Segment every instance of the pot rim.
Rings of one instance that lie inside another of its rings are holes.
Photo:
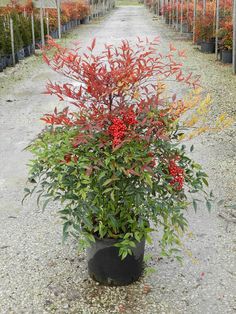
[[[124,238],[116,238],[118,239],[110,238],[106,238],[108,237],[102,238],[97,238],[99,237],[95,234],[90,233],[94,236],[94,237],[96,241],[100,242],[111,243],[115,243],[120,242],[124,240]],[[142,243],[140,242],[145,241],[145,237],[144,237],[139,241],[134,238],[128,239],[131,241],[133,241],[137,243]]]

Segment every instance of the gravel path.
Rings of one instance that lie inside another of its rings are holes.
[[[57,103],[54,99],[42,94],[47,79],[57,80],[58,76],[41,63],[40,57],[32,57],[6,74],[0,74],[0,161],[1,165],[0,180],[0,313],[36,313],[94,313],[98,314],[123,313],[148,313],[227,314],[236,312],[236,225],[224,208],[219,208],[209,215],[204,208],[195,215],[191,209],[188,214],[191,228],[185,240],[186,257],[182,265],[172,260],[160,259],[157,242],[146,250],[152,252],[153,257],[150,262],[156,269],[155,273],[128,287],[110,288],[97,285],[88,278],[84,253],[77,254],[77,244],[71,239],[63,246],[61,242],[61,226],[57,213],[57,207],[53,205],[43,213],[37,210],[34,199],[27,202],[22,209],[21,202],[27,175],[26,165],[30,156],[22,149],[33,139],[43,126],[39,119],[43,113],[52,110]],[[213,56],[206,56],[195,50],[190,43],[180,40],[179,36],[160,21],[152,20],[152,16],[142,7],[119,7],[103,20],[84,25],[74,31],[64,40],[66,45],[72,39],[80,39],[85,44],[96,36],[100,50],[103,42],[117,43],[122,37],[132,40],[137,36],[161,36],[163,50],[171,40],[179,49],[185,49],[189,57],[185,66],[201,74],[203,84],[212,94],[215,100],[212,117],[224,110],[235,117],[236,78],[230,74],[230,68],[215,63]],[[203,163],[210,176],[211,185],[217,198],[226,198],[226,204],[236,203],[235,196],[236,178],[235,137],[235,128],[231,128],[224,133],[206,136],[194,141],[195,147],[194,157]],[[220,218],[219,213],[227,214],[228,220]]]

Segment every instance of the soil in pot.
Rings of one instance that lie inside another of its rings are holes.
[[[222,63],[227,64],[231,64],[232,62],[232,50],[222,50],[221,55],[221,59]]]
[[[119,241],[112,239],[96,239],[96,242],[92,244],[90,248],[87,249],[88,261],[88,269],[89,275],[93,280],[97,281],[102,284],[107,285],[119,286],[131,284],[132,282],[137,281],[143,272],[144,267],[143,256],[144,258],[145,239],[140,242],[135,241],[136,247],[132,249],[133,254],[127,256],[123,261],[119,255],[119,249],[113,245]]]
[[[201,51],[204,53],[214,53],[215,51],[215,43],[213,42],[201,42]]]

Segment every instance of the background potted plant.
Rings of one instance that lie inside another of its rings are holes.
[[[12,51],[11,40],[10,29],[9,20],[6,20],[5,25],[5,31],[3,35],[5,38],[4,54],[6,57],[7,62],[7,66],[13,66],[13,58]],[[15,53],[15,62],[17,63],[19,61],[17,53]]]
[[[196,39],[198,43],[199,43],[201,47],[201,51],[205,53],[213,53],[215,52],[215,48],[214,29],[213,22],[214,20],[211,15],[207,15],[203,16],[199,16],[196,20]]]
[[[13,27],[14,41],[14,45],[15,53],[17,57],[16,59],[19,60],[23,60],[24,58],[24,53],[22,36],[20,30],[20,17],[17,12],[18,11],[13,10],[10,15],[13,21]]]
[[[20,24],[19,26],[20,32],[22,39],[23,44],[24,54],[25,57],[29,57],[31,53],[31,48],[32,40],[31,23],[31,19],[30,21],[29,17],[25,17],[22,15],[19,16],[20,20]]]
[[[233,35],[233,26],[232,21],[224,21],[224,25],[220,28],[218,35],[220,39],[221,60],[224,63],[232,63],[232,51],[233,39],[232,41]]]
[[[32,187],[25,189],[27,197],[34,192],[38,193],[38,199],[45,198],[44,209],[50,200],[61,201],[62,207],[59,213],[64,223],[63,232],[65,238],[70,234],[78,239],[82,247],[88,247],[88,266],[90,277],[104,284],[123,285],[137,280],[142,273],[145,241],[151,242],[150,233],[154,230],[161,231],[160,245],[163,255],[175,254],[180,243],[180,234],[188,227],[184,213],[189,204],[186,193],[193,196],[193,205],[196,210],[198,201],[194,196],[196,192],[201,192],[209,210],[210,201],[203,188],[207,185],[207,176],[202,170],[201,166],[188,157],[185,146],[178,145],[180,137],[183,137],[183,128],[191,127],[205,115],[210,103],[209,97],[202,99],[196,89],[185,97],[171,93],[167,96],[163,80],[167,77],[186,84],[191,88],[198,87],[198,79],[191,74],[185,76],[182,72],[182,62],[175,61],[173,55],[178,53],[180,58],[184,54],[170,45],[171,57],[169,51],[166,56],[158,54],[158,39],[151,41],[138,39],[135,46],[124,40],[117,48],[107,44],[100,55],[95,53],[95,39],[84,54],[79,54],[79,46],[71,50],[61,47],[50,38],[44,52],[44,60],[56,71],[72,79],[63,84],[48,82],[47,93],[56,95],[61,100],[69,100],[72,108],[55,109],[53,113],[46,114],[42,119],[47,125],[46,129],[29,145],[28,150],[35,156],[30,163],[30,182],[35,182]],[[205,125],[200,125],[192,130],[191,137],[207,130]],[[47,49],[54,49],[54,56],[49,59]],[[180,119],[189,109],[191,113],[186,120]],[[201,107],[193,114],[194,110],[199,102]]]
[[[0,16],[0,70],[2,73],[3,69],[5,69],[7,64],[5,54],[5,30],[4,17],[2,16]]]

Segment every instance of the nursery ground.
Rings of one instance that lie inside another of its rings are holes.
[[[35,199],[29,200],[22,208],[21,201],[27,177],[27,166],[30,155],[23,150],[42,128],[43,124],[39,120],[43,113],[51,111],[58,103],[56,99],[42,94],[47,79],[55,80],[59,77],[43,64],[40,57],[33,57],[0,75],[0,162],[1,166],[0,177],[0,313],[36,313],[94,313],[98,314],[123,313],[137,314],[142,313],[153,314],[157,313],[216,314],[236,313],[236,232],[235,211],[223,207],[214,209],[210,215],[204,207],[195,214],[193,210],[189,209],[188,218],[191,227],[184,241],[186,255],[182,265],[175,261],[160,258],[158,244],[158,239],[146,250],[152,253],[152,258],[148,263],[157,270],[153,274],[130,286],[116,288],[97,285],[87,277],[85,253],[77,254],[77,245],[72,239],[62,246],[61,239],[61,226],[56,206],[52,205],[43,213],[37,209]],[[202,54],[163,23],[161,19],[155,19],[141,6],[120,7],[104,18],[82,26],[70,33],[62,42],[68,46],[72,40],[81,40],[82,45],[86,45],[92,38],[97,37],[98,50],[102,50],[102,43],[108,42],[116,44],[122,39],[134,40],[138,36],[153,37],[159,35],[161,39],[160,51],[165,51],[170,41],[178,48],[186,50],[188,57],[186,61],[186,69],[202,75],[202,84],[214,97],[214,105],[211,113],[210,120],[223,111],[235,118],[236,77],[232,75],[230,67],[216,63],[213,56]],[[193,142],[195,146],[193,156],[203,164],[210,177],[210,184],[217,199],[225,199],[224,206],[236,203],[235,195],[236,181],[236,148],[235,125],[223,133],[202,136]]]

